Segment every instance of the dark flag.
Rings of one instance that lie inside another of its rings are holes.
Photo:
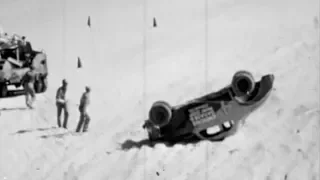
[[[78,59],[77,64],[77,68],[81,68],[82,66],[81,60],[79,56]]]
[[[157,27],[157,23],[155,18],[153,18],[153,27]]]
[[[87,22],[87,26],[88,25],[90,29],[91,27],[91,20],[89,15]]]

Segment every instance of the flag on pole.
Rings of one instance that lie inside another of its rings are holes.
[[[90,29],[91,27],[91,19],[89,15],[87,22],[87,26],[88,25]]]
[[[79,56],[78,59],[77,64],[77,68],[81,68],[82,66],[81,60]]]
[[[157,27],[157,24],[155,16],[153,19],[153,27]]]

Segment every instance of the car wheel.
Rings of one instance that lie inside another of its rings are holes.
[[[156,101],[152,106],[149,112],[149,119],[153,124],[157,126],[162,127],[169,123],[171,119],[172,115],[172,109],[170,105],[166,102],[162,101]]]
[[[236,72],[233,77],[231,85],[233,90],[237,97],[241,97],[246,96],[252,93],[255,87],[255,82],[253,76],[250,72],[242,70],[237,72]]]

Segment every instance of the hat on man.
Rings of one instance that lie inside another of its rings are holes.
[[[65,79],[63,79],[62,82],[62,84],[68,84],[67,80]]]
[[[88,86],[85,86],[85,88],[86,92],[90,92],[91,90],[92,89]]]

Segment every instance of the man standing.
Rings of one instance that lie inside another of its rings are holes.
[[[30,66],[30,70],[23,76],[21,81],[24,88],[26,100],[26,105],[31,109],[33,108],[33,104],[35,100],[36,96],[35,89],[34,91],[34,86],[36,75],[34,70],[34,66]],[[31,96],[31,100],[30,98]]]
[[[31,43],[28,41],[27,41],[25,36],[22,36],[21,40],[22,39],[23,52],[27,54],[27,53],[31,54],[33,50],[32,49]]]
[[[64,112],[64,117],[63,128],[67,129],[68,118],[69,116],[68,106],[66,98],[67,84],[68,84],[66,80],[64,79],[63,78],[62,85],[62,86],[58,88],[56,95],[56,99],[57,113],[57,121],[59,129],[61,126],[61,117],[62,109]]]
[[[85,91],[82,96],[80,102],[79,110],[80,112],[80,119],[77,127],[76,132],[80,132],[82,128],[83,129],[82,132],[87,132],[88,126],[90,121],[89,110],[88,105],[89,107],[90,101],[90,91],[91,91],[90,87],[86,86],[85,89]]]
[[[20,43],[18,43],[20,57],[21,59],[19,60],[23,60],[27,62],[30,58],[31,59],[33,49],[32,51],[32,48],[31,43],[28,41],[26,41],[26,37],[24,36],[22,36]]]

